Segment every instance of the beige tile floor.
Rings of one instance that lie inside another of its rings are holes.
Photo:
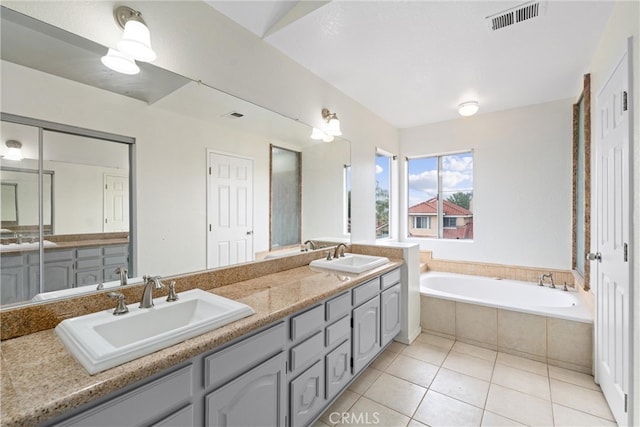
[[[470,426],[616,426],[613,417],[598,385],[593,382],[593,377],[581,373],[427,334],[421,334],[410,347],[394,341],[320,418],[313,427],[344,426]]]

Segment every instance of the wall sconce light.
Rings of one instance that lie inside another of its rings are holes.
[[[22,148],[22,143],[16,140],[7,140],[5,144],[8,148],[8,152],[3,156],[3,159],[8,160],[19,161],[23,159],[21,148]]]
[[[149,30],[140,12],[126,6],[119,6],[114,12],[114,17],[119,26],[124,30],[122,38],[117,45],[117,49],[109,49],[108,53],[101,58],[102,63],[109,68],[115,71],[126,74],[137,74],[140,70],[135,61],[151,62],[155,60],[157,56],[151,46]]]
[[[336,113],[332,113],[327,109],[325,107],[322,111],[322,115],[323,119],[327,122],[325,129],[325,133],[332,136],[341,136],[342,134],[340,127],[340,122],[337,117]]]
[[[478,110],[479,106],[477,101],[470,101],[459,104],[459,106],[458,111],[460,115],[465,116],[471,116],[475,114]]]

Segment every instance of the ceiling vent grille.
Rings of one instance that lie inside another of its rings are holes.
[[[486,18],[487,24],[491,30],[495,31],[542,15],[545,9],[545,2],[537,1],[528,2],[510,9],[497,13]]]
[[[237,118],[241,118],[245,115],[244,114],[234,111],[221,115],[224,117],[233,118],[231,119]]]

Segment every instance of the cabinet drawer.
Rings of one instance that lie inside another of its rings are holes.
[[[350,326],[351,319],[350,315],[345,317],[331,325],[326,328],[325,339],[325,347],[331,347],[349,337],[351,332],[351,324]]]
[[[124,265],[126,266],[128,262],[127,257],[128,256],[124,256],[120,255],[121,256],[105,256],[103,261],[105,266],[119,266]]]
[[[381,289],[383,290],[395,284],[400,282],[401,277],[401,273],[399,268],[390,272],[383,275],[382,274],[381,281]]]
[[[380,282],[379,277],[369,281],[364,284],[357,287],[353,291],[353,305],[356,306],[368,300],[379,293],[380,289]]]
[[[74,259],[74,250],[55,250],[53,251],[49,250],[44,253],[44,262],[50,262],[70,260]],[[34,254],[30,254],[27,256],[29,264],[39,264],[39,253]]]
[[[229,347],[209,356],[204,359],[204,364],[205,372],[204,376],[205,388],[209,388],[221,385],[245,372],[265,360],[282,351],[285,346],[285,323],[283,322],[268,329],[241,341]]]
[[[319,332],[314,335],[302,343],[294,347],[290,351],[290,370],[293,372],[307,365],[308,363],[318,359],[322,353],[324,348],[323,343],[323,336],[322,332]]]
[[[326,321],[331,322],[340,318],[350,312],[351,306],[351,299],[349,293],[347,292],[326,302],[326,310],[325,308],[326,315]]]
[[[152,425],[151,427],[177,427],[190,426],[195,425],[195,420],[194,405],[188,405],[188,406],[172,414],[160,421]]]
[[[2,256],[0,259],[0,264],[1,264],[3,268],[8,267],[15,267],[22,266],[23,264],[23,258],[20,254],[20,256]]]
[[[77,250],[77,257],[80,258],[87,258],[100,257],[101,255],[101,250],[98,246],[94,248],[81,248]]]
[[[80,259],[76,261],[76,268],[82,270],[80,269],[84,269],[100,267],[100,261],[99,257],[94,259]]]
[[[301,314],[295,316],[291,318],[291,339],[295,341],[321,329],[323,325],[324,321],[323,305],[319,305]]]
[[[116,245],[112,246],[105,246],[103,249],[103,253],[105,256],[114,255],[127,255],[128,250],[127,249],[127,245]]]
[[[159,414],[167,414],[183,405],[191,399],[193,390],[192,366],[190,365],[151,382],[123,395],[87,411],[78,416],[58,424],[55,426],[76,426],[80,427],[89,426],[140,425],[148,425],[151,421],[156,420]]]

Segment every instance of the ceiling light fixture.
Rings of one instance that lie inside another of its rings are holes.
[[[22,148],[22,143],[18,141],[14,140],[9,140],[5,143],[8,148],[7,153],[3,157],[3,159],[8,160],[19,161],[23,159],[21,148]]]
[[[465,116],[471,116],[475,114],[478,110],[479,106],[477,101],[467,101],[469,102],[464,102],[460,104],[459,105],[458,111],[460,115]]]
[[[340,122],[336,114],[337,113],[331,113],[328,109],[324,108],[322,110],[322,115],[323,119],[327,122],[324,132],[328,135],[335,136],[341,136],[342,134],[340,127]]]

